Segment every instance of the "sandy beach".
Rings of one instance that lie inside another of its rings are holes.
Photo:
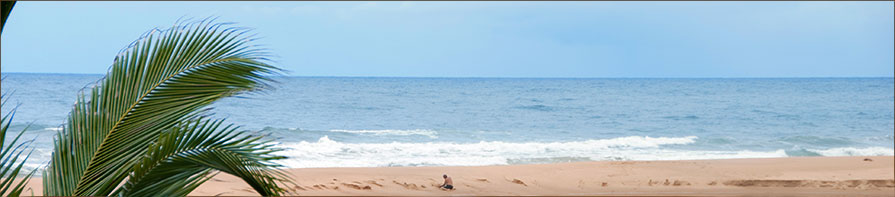
[[[590,195],[723,196],[895,196],[895,164],[891,155],[870,157],[812,157],[670,161],[617,161],[495,166],[481,166],[341,168],[308,168],[287,170],[295,177],[295,185],[290,185],[291,195],[302,195],[389,196],[394,195],[431,196],[506,195]],[[198,196],[246,196],[257,195],[244,183],[232,176],[220,174],[190,194]],[[444,172],[453,177],[456,189],[449,191],[439,189]],[[40,195],[40,179],[33,179],[26,194]]]

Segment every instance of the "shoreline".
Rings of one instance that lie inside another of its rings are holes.
[[[290,195],[408,196],[489,195],[605,195],[702,196],[753,196],[757,195],[818,196],[895,196],[895,156],[845,156],[841,157],[805,157],[699,160],[649,161],[605,161],[561,163],[481,166],[375,167],[327,168],[303,168],[285,169],[296,181],[283,187],[291,191]],[[231,175],[219,174],[189,194],[195,196],[257,196],[246,184]],[[444,172],[453,178],[456,190],[446,191],[438,189]],[[29,186],[39,196],[40,177],[31,180],[24,194],[30,195]]]

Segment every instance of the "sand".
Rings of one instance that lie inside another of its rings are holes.
[[[294,185],[288,185],[292,195],[370,195],[377,196],[410,195],[464,196],[469,195],[638,195],[671,196],[895,196],[895,157],[889,156],[869,157],[813,157],[668,161],[617,161],[495,166],[400,167],[350,168],[319,168],[289,169],[295,180]],[[220,174],[198,188],[190,195],[212,196],[216,195],[231,196],[257,195],[244,183],[232,176]],[[449,191],[439,189],[444,172],[453,178],[456,188]],[[38,195],[39,195],[39,178],[32,182]]]

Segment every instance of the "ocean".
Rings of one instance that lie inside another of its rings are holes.
[[[582,79],[540,78],[401,78],[379,77],[277,77],[274,90],[224,99],[213,105],[212,116],[226,119],[245,130],[270,134],[286,151],[279,153],[289,157],[283,164],[295,168],[320,167],[436,166],[470,166],[617,160],[671,160],[821,156],[869,156],[894,154],[895,96],[892,78],[678,78],[669,79],[607,78]],[[103,75],[3,73],[2,90],[9,100],[2,110],[5,114],[18,105],[11,131],[15,133],[30,124],[25,139],[34,139],[34,154],[28,163],[29,168],[45,165],[52,151],[52,136],[60,129],[80,90],[98,79]]]

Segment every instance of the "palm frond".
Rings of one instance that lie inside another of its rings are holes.
[[[134,166],[133,172],[120,193],[125,196],[147,196],[151,195],[174,196],[180,196],[188,194],[191,190],[209,178],[209,170],[216,170],[239,177],[251,186],[263,196],[279,195],[283,190],[278,187],[276,182],[286,180],[284,174],[275,168],[279,166],[271,161],[285,158],[271,154],[279,149],[271,148],[270,141],[263,140],[261,136],[244,135],[232,125],[222,126],[222,120],[215,121],[198,119],[183,124],[161,135],[158,141],[146,152],[150,153],[139,164]],[[188,190],[183,188],[192,188]]]
[[[44,195],[68,196],[72,195],[85,196],[109,195],[124,182],[134,164],[140,161],[148,149],[164,131],[168,131],[183,121],[194,119],[197,111],[220,99],[236,94],[262,89],[271,81],[267,75],[279,73],[278,69],[266,63],[266,53],[248,44],[252,39],[244,28],[234,28],[224,24],[203,21],[196,23],[178,25],[166,30],[152,30],[116,57],[107,75],[88,94],[82,91],[62,130],[56,136],[53,156],[44,174]]]
[[[4,27],[8,17],[12,10],[16,2],[14,1],[4,1],[0,2],[0,7],[2,7],[0,11],[2,14],[2,24],[0,24],[0,32],[2,32],[3,28]]]
[[[15,108],[9,112],[3,115],[0,121],[0,180],[0,195],[5,196],[19,196],[24,189],[25,185],[36,171],[37,170],[32,170],[31,172],[20,177],[19,176],[26,161],[30,158],[31,152],[28,152],[24,159],[20,157],[25,153],[25,149],[30,145],[30,141],[23,142],[19,142],[21,137],[27,129],[27,127],[21,131],[9,142],[6,141],[7,133],[15,113]],[[0,99],[0,108],[5,105],[7,100]],[[17,183],[15,180],[16,178],[21,178]],[[0,97],[4,97],[6,95],[0,95]]]

